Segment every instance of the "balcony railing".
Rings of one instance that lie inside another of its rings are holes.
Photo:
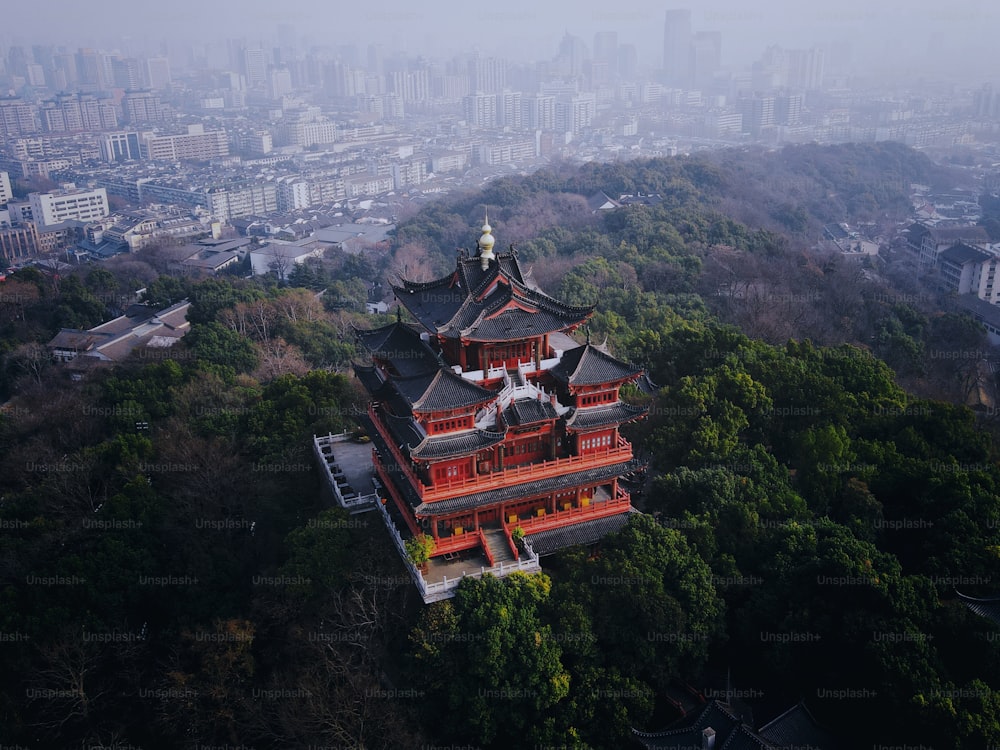
[[[376,508],[382,517],[392,540],[400,555],[404,564],[426,603],[442,600],[454,596],[454,590],[465,576],[451,579],[445,577],[441,582],[427,583],[420,571],[414,566],[406,552],[404,541],[383,504],[376,503]],[[529,573],[541,571],[539,559],[525,539],[526,554],[522,559],[507,563],[499,563],[488,568],[481,567],[479,573],[470,573],[467,577],[480,578],[484,575],[489,574],[501,577],[517,571]],[[475,540],[476,535],[468,534]],[[486,550],[485,540],[481,540]]]
[[[429,502],[466,494],[504,487],[513,484],[559,476],[574,471],[580,471],[630,460],[633,456],[631,444],[619,435],[616,446],[583,454],[518,466],[506,467],[502,471],[480,476],[439,481],[431,487],[423,487],[420,493],[423,500]]]
[[[576,523],[593,520],[625,512],[629,509],[631,505],[629,493],[619,489],[616,498],[605,501],[554,512],[554,513],[518,520],[513,523],[503,522],[504,529],[509,534],[515,528],[519,526],[527,533],[536,533],[562,527],[571,522]]]
[[[619,435],[615,446],[582,454],[517,466],[506,467],[502,470],[490,474],[463,478],[438,480],[433,486],[426,486],[411,467],[411,462],[395,444],[390,432],[374,406],[370,404],[368,412],[376,428],[389,448],[398,467],[408,478],[421,499],[427,502],[446,499],[460,495],[500,488],[513,484],[559,476],[563,474],[631,460],[633,456],[631,444]]]

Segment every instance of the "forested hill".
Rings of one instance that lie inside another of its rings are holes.
[[[664,198],[663,210],[682,236],[709,242],[727,242],[726,218],[751,227],[791,234],[794,239],[814,237],[823,223],[844,221],[857,222],[902,220],[910,214],[909,189],[911,182],[952,188],[958,178],[954,171],[935,165],[925,155],[896,142],[870,144],[812,145],[788,146],[776,152],[753,148],[707,152],[685,157],[637,160],[610,164],[558,165],[525,177],[502,178],[489,182],[481,192],[473,192],[441,202],[400,226],[397,235],[399,247],[419,243],[432,253],[448,254],[469,244],[469,227],[481,222],[484,206],[489,207],[491,220],[504,229],[501,241],[520,245],[551,226],[566,229],[589,224],[582,200],[602,191],[614,199],[623,194],[658,194]],[[705,236],[684,232],[685,213],[702,214],[719,227]]]
[[[807,251],[823,221],[872,217],[866,194],[888,222],[902,217],[907,183],[951,180],[915,151],[882,144],[724,153],[612,165],[564,166],[437,203],[400,227],[392,253],[340,256],[277,279],[148,279],[147,298],[155,306],[189,298],[191,330],[176,347],[139,349],[127,362],[74,381],[48,358],[44,345],[61,326],[92,326],[113,315],[106,302],[137,286],[114,263],[56,280],[30,269],[10,275],[0,296],[0,389],[8,400],[0,414],[0,660],[0,744],[28,747],[360,747],[386,749],[438,746],[628,748],[633,728],[657,729],[673,717],[667,692],[682,681],[712,696],[731,686],[749,699],[757,726],[801,701],[848,747],[904,746],[965,749],[1000,746],[1000,626],[970,611],[956,594],[1000,595],[1000,476],[996,446],[968,408],[917,396],[935,390],[958,402],[985,345],[982,330],[967,318],[935,311],[932,299],[837,258]],[[573,303],[598,303],[591,329],[619,355],[645,365],[661,390],[629,437],[654,471],[633,524],[603,542],[599,556],[576,549],[545,561],[546,574],[464,582],[454,600],[423,606],[381,523],[328,508],[309,446],[312,435],[354,429],[365,398],[346,372],[354,356],[351,329],[389,322],[363,315],[367,290],[375,278],[442,274],[477,236],[485,205],[499,243],[515,243],[543,290]],[[591,213],[585,199],[596,191],[662,194],[663,203]]]

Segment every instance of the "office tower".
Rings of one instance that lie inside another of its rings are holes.
[[[604,31],[595,33],[593,51],[593,61],[607,64],[607,81],[615,81],[618,76],[619,49],[617,32],[611,31]]]
[[[265,85],[267,81],[268,58],[266,50],[260,48],[244,50],[244,72],[246,79],[247,87],[252,89],[256,87]]]
[[[715,74],[721,67],[721,32],[715,31],[704,31],[695,33],[691,48],[691,63],[690,76],[692,84],[697,88],[704,90],[711,88]]]
[[[136,58],[119,58],[112,61],[112,69],[115,86],[130,91],[140,89],[142,85],[142,81],[141,70],[139,62]]]
[[[148,88],[156,90],[168,88],[172,80],[169,59],[166,57],[153,57],[146,60],[146,81]]]
[[[665,81],[669,86],[686,87],[690,82],[690,64],[692,40],[691,23],[691,11],[686,9],[666,10],[664,30],[664,50],[663,57]]]
[[[481,93],[500,93],[506,85],[506,75],[507,61],[499,58],[483,58],[476,54],[468,63],[471,91]]]

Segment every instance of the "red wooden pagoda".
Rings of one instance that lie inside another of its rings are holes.
[[[592,317],[594,306],[570,306],[543,293],[521,271],[516,250],[494,254],[491,227],[485,224],[474,255],[460,250],[455,271],[427,284],[403,280],[393,291],[418,324],[397,323],[357,333],[360,346],[372,356],[372,366],[354,368],[371,396],[369,414],[376,474],[396,515],[414,535],[425,533],[435,538],[434,557],[450,559],[464,551],[482,554],[491,565],[504,546],[517,555],[510,533],[519,526],[536,554],[544,555],[571,544],[590,543],[623,525],[631,508],[629,494],[619,486],[619,477],[636,468],[630,443],[619,434],[621,424],[644,417],[648,409],[621,402],[618,388],[643,376],[642,369],[622,362],[589,343],[578,346],[568,335]]]

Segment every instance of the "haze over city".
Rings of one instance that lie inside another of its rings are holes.
[[[45,3],[7,8],[0,44],[59,44],[119,49],[127,55],[166,48],[174,56],[188,43],[206,43],[219,52],[218,64],[225,63],[224,48],[212,42],[239,36],[268,45],[276,42],[301,49],[377,43],[404,54],[441,57],[475,50],[522,63],[551,57],[564,34],[577,35],[589,45],[597,31],[616,31],[623,43],[636,44],[640,66],[657,69],[662,63],[664,12],[677,4],[641,0],[620,6],[592,0],[551,5],[521,0],[492,4],[477,4],[444,0],[421,7],[397,0],[370,5],[297,0],[278,4],[256,0],[202,3],[191,0],[138,7],[123,0],[102,0],[86,4]],[[846,51],[856,72],[873,74],[962,76],[971,83],[987,81],[1000,56],[990,37],[998,16],[988,3],[970,0],[947,4],[894,2],[874,5],[856,0],[824,6],[778,0],[752,5],[732,1],[707,3],[691,10],[692,30],[722,33],[722,64],[727,67],[746,67],[770,44],[792,47],[833,44]]]

